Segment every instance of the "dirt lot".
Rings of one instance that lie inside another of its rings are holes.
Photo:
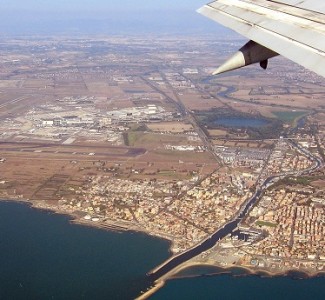
[[[178,180],[189,179],[195,174],[206,174],[213,171],[217,166],[216,160],[207,153],[172,151],[162,149],[149,151],[143,148],[125,147],[110,147],[101,144],[63,145],[40,144],[34,143],[8,143],[0,143],[0,157],[6,160],[0,164],[1,171],[0,176],[0,198],[20,198],[37,200],[56,201],[62,198],[69,199],[77,196],[76,191],[84,186],[91,175],[102,176],[112,176],[112,172],[107,171],[111,168],[115,169],[116,176],[123,178],[136,179],[152,178],[159,179]]]
[[[188,124],[180,122],[162,122],[160,123],[155,123],[149,124],[147,125],[150,130],[158,132],[165,132],[178,133],[182,133],[187,131],[191,131],[193,128],[191,124]]]

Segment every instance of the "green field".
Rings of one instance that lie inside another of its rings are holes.
[[[136,142],[143,134],[142,132],[137,132],[131,131],[129,132],[124,134],[125,145],[126,144],[128,146],[134,146]]]
[[[303,116],[307,113],[309,113],[306,111],[273,111],[272,114],[276,116],[276,117],[282,121],[289,123],[291,123]]]

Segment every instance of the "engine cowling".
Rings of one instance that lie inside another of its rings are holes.
[[[217,75],[226,72],[241,68],[255,63],[260,63],[260,66],[264,69],[266,69],[268,64],[268,59],[280,55],[279,54],[251,40],[247,43],[241,48],[230,58],[215,71],[214,70],[213,75]]]

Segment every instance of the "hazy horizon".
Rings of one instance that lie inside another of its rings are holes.
[[[38,0],[5,0],[0,6],[0,35],[46,34],[58,34],[62,33],[89,34],[143,34],[147,33],[170,34],[185,34],[224,33],[229,32],[228,30],[214,22],[205,18],[196,12],[197,9],[209,1],[207,0],[188,0],[178,1],[177,3],[160,0],[155,1],[143,0],[135,1],[128,0],[123,2],[115,0],[108,3],[102,0],[71,0],[67,3],[61,0],[54,2]]]

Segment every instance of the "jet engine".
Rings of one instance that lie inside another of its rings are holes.
[[[260,63],[260,66],[264,69],[266,69],[268,65],[268,59],[280,55],[279,54],[251,40],[246,44],[237,52],[216,70],[212,75],[215,75],[233,70],[252,64],[256,63]]]

